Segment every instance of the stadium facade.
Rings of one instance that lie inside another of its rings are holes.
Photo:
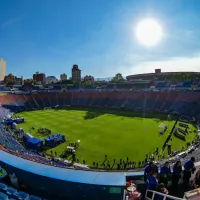
[[[200,78],[200,72],[161,72],[161,69],[155,69],[155,73],[151,73],[137,74],[125,76],[128,81],[145,80],[175,80],[188,79],[193,78],[191,79]]]

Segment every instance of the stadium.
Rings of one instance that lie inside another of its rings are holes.
[[[183,162],[193,155],[200,161],[198,146],[198,134],[199,106],[200,93],[193,91],[151,91],[141,90],[135,91],[110,89],[104,90],[80,90],[56,91],[52,89],[52,91],[42,92],[21,92],[21,94],[7,94],[0,97],[0,114],[2,123],[0,140],[1,146],[1,165],[9,173],[15,172],[28,193],[48,199],[124,199],[126,182],[131,179],[136,181],[142,192],[144,190],[143,169],[149,161],[153,160],[158,166],[169,160],[173,163],[180,158]]]
[[[200,14],[200,1],[193,1],[117,0],[113,1],[101,0],[92,1],[74,0],[57,1],[33,0],[0,0],[0,200],[200,200],[200,69],[200,28],[199,24]]]

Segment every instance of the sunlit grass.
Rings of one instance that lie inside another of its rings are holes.
[[[161,149],[174,124],[174,120],[169,122],[167,120],[161,121],[154,116],[155,118],[146,118],[136,117],[133,111],[132,112],[126,111],[109,111],[95,110],[91,111],[85,110],[76,110],[71,109],[67,110],[44,110],[20,113],[20,116],[24,116],[27,122],[20,125],[25,131],[30,133],[35,137],[44,139],[46,137],[37,132],[38,128],[47,128],[51,130],[52,134],[63,133],[68,141],[46,152],[50,153],[50,151],[56,152],[58,156],[64,151],[70,142],[75,142],[80,139],[80,147],[76,152],[76,156],[80,162],[86,159],[86,164],[90,165],[94,162],[102,163],[106,154],[111,162],[115,159],[118,163],[120,159],[126,160],[128,156],[130,161],[144,161],[146,154],[153,153],[157,146]],[[172,149],[180,149],[187,144],[185,142],[173,137],[172,144]],[[161,122],[168,125],[168,130],[162,135],[158,135],[158,127]],[[191,140],[195,137],[191,135],[186,139]],[[32,126],[36,129],[31,130]]]

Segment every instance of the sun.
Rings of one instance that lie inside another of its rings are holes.
[[[136,36],[140,43],[141,42],[143,44],[147,46],[153,46],[155,45],[161,40],[162,36],[162,29],[159,23],[154,20],[150,19],[147,19],[142,21],[137,25],[136,32]]]

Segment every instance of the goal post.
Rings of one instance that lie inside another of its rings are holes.
[[[169,121],[173,120],[172,119],[172,115],[170,114],[168,114],[167,119]]]
[[[44,110],[48,110],[52,108],[51,107],[44,107]]]

